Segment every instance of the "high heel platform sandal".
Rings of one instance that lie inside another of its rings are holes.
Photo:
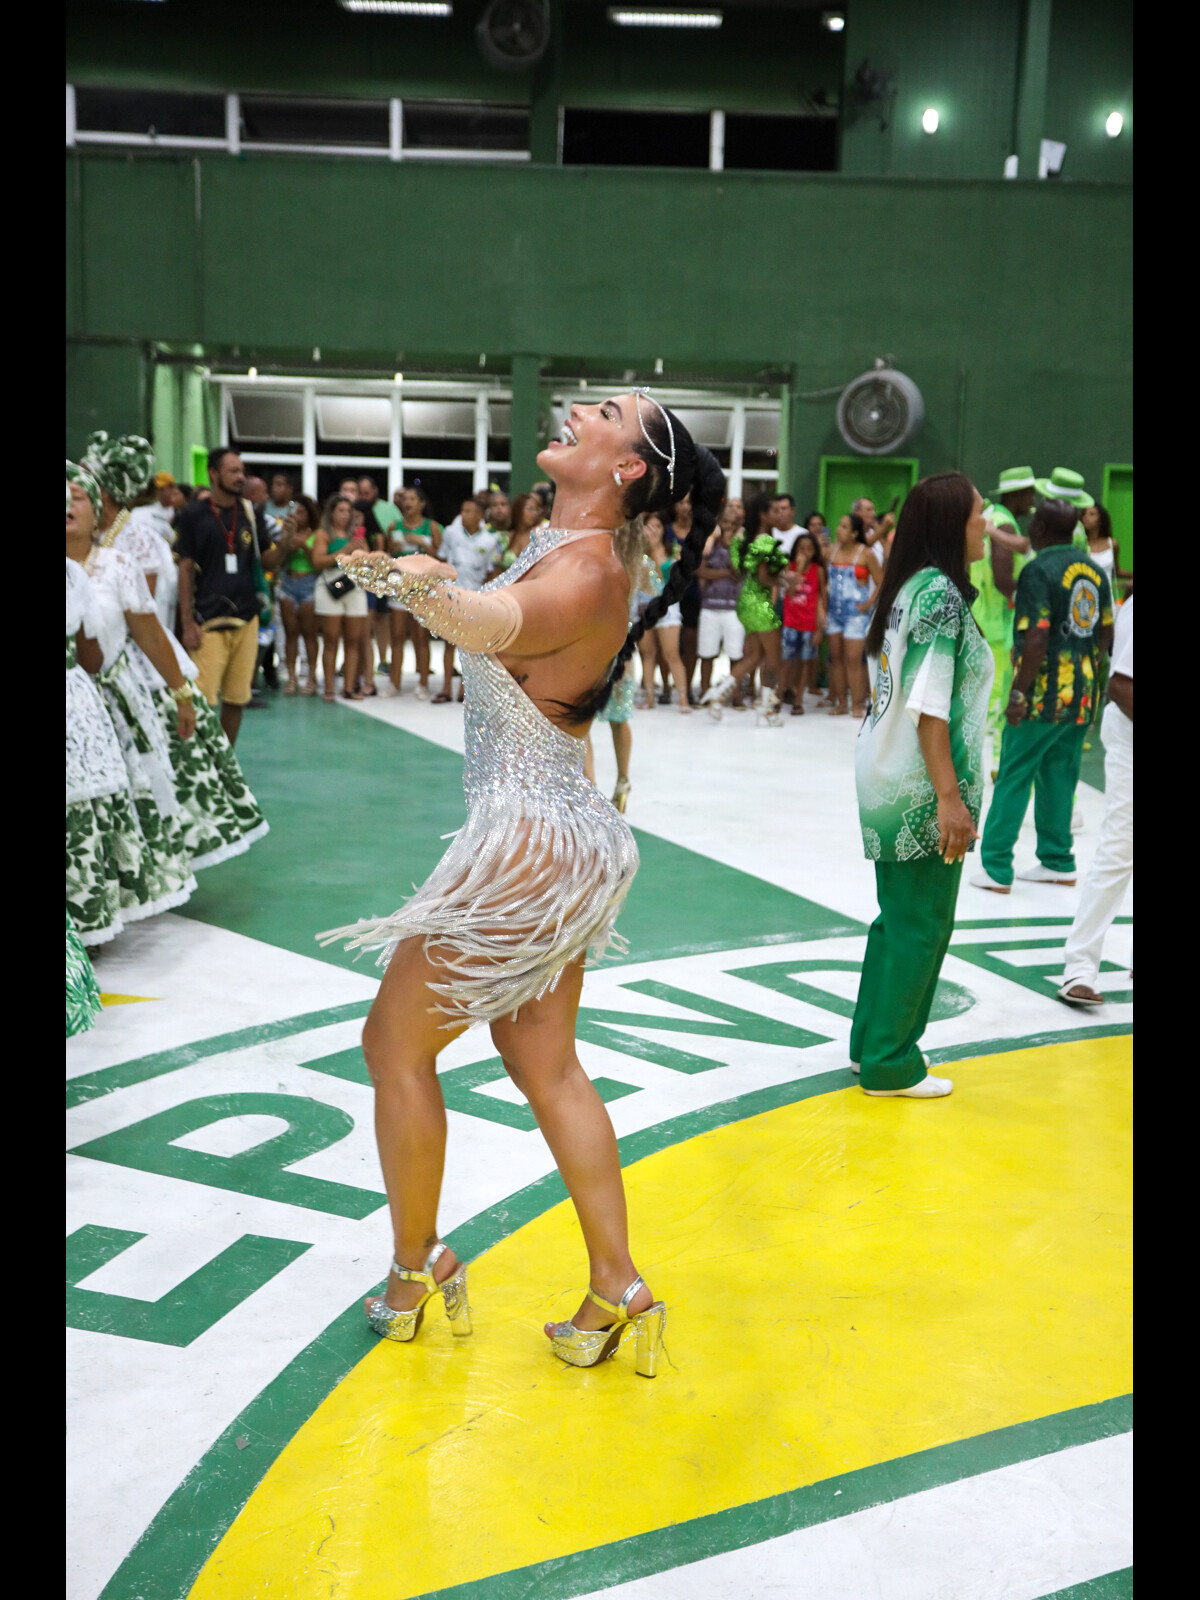
[[[448,1247],[443,1243],[438,1243],[430,1252],[421,1271],[410,1270],[393,1261],[391,1270],[401,1280],[419,1282],[428,1286],[428,1291],[414,1308],[400,1311],[388,1306],[383,1296],[377,1297],[370,1305],[367,1314],[370,1327],[380,1337],[399,1342],[410,1342],[419,1330],[426,1305],[435,1294],[442,1294],[452,1334],[461,1337],[470,1336],[472,1329],[466,1279],[467,1268],[464,1262],[442,1283],[435,1282],[432,1269]]]
[[[603,1310],[614,1315],[618,1321],[601,1330],[581,1330],[569,1321],[552,1325],[550,1338],[554,1353],[567,1364],[585,1368],[594,1366],[615,1354],[626,1333],[631,1329],[636,1333],[636,1373],[648,1378],[655,1378],[658,1352],[662,1344],[666,1315],[665,1303],[658,1301],[630,1319],[628,1305],[645,1284],[640,1275],[627,1289],[618,1304],[610,1303],[589,1286],[586,1296]]]
[[[612,803],[621,814],[625,813],[632,784],[628,778],[618,778],[612,799]]]

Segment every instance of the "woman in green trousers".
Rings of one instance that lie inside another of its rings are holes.
[[[951,1080],[932,1076],[919,1046],[951,935],[963,860],[976,839],[981,806],[983,741],[995,662],[971,611],[970,563],[982,557],[986,521],[981,497],[964,474],[949,471],[923,479],[911,491],[902,510],[865,645],[872,683],[870,713],[857,740],[856,781],[865,853],[875,864],[880,913],[870,929],[850,1041],[850,1055],[865,1092],[872,1095],[935,1098],[951,1093]]]

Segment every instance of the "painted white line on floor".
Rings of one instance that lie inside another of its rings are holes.
[[[593,1600],[724,1600],[751,1595],[756,1600],[1031,1600],[1131,1565],[1132,1434],[1100,1440],[923,1492],[771,1540],[580,1597]]]

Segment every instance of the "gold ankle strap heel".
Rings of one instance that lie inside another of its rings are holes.
[[[630,1319],[628,1305],[645,1284],[639,1275],[616,1304],[609,1302],[589,1286],[586,1296],[602,1309],[614,1315],[617,1322],[601,1330],[582,1330],[569,1321],[553,1325],[551,1329],[551,1344],[555,1354],[566,1363],[578,1367],[592,1367],[615,1354],[626,1333],[633,1329],[636,1340],[636,1370],[641,1375],[652,1379],[656,1375],[657,1355],[662,1342],[667,1310],[663,1302],[657,1302]]]
[[[444,1283],[436,1283],[432,1269],[448,1247],[439,1242],[430,1253],[420,1271],[408,1269],[393,1260],[391,1271],[401,1280],[418,1282],[427,1286],[427,1292],[414,1308],[401,1311],[390,1308],[382,1295],[373,1300],[367,1312],[370,1327],[380,1337],[398,1342],[409,1342],[414,1338],[421,1325],[426,1305],[439,1292],[443,1298],[452,1333],[458,1336],[466,1336],[472,1332],[466,1277],[467,1265],[462,1263]]]

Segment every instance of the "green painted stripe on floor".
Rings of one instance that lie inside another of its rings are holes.
[[[375,1344],[363,1318],[361,1295],[248,1404],[171,1495],[104,1589],[100,1600],[143,1600],[150,1594],[186,1595],[213,1550],[281,1451],[327,1396]],[[635,1132],[618,1141],[623,1167],[709,1130],[791,1103],[852,1087],[857,1081],[848,1067],[757,1090]],[[564,1199],[567,1191],[558,1172],[553,1171],[470,1219],[445,1236],[460,1258],[470,1261]],[[580,1588],[513,1589],[511,1598],[577,1594],[615,1581],[595,1573]],[[1068,1438],[1064,1444],[1044,1443],[1049,1433],[1032,1435],[1031,1457],[1088,1440]],[[1062,1042],[1057,1035],[1038,1035],[1006,1042],[1012,1050]],[[1121,1412],[1117,1422],[1088,1438],[1129,1430]],[[987,1464],[938,1481],[991,1469]],[[964,1451],[972,1441],[964,1441],[941,1449]],[[1055,1421],[1049,1418],[1021,1426],[1036,1428]],[[674,1529],[640,1537],[654,1539],[679,1531]],[[962,1055],[985,1052],[964,1044]],[[1126,1024],[1106,1031],[1115,1034],[1130,1031]],[[885,1485],[878,1499],[895,1498]],[[238,1438],[249,1438],[250,1446],[238,1449]],[[1105,1029],[1087,1030],[1089,1036],[1102,1037]],[[364,1292],[382,1292],[383,1280]],[[769,1538],[782,1528],[760,1534]]]
[[[69,1109],[125,1087],[178,1070],[206,1058],[262,1044],[336,1023],[366,1016],[371,1001],[361,1000],[225,1033],[93,1071],[68,1080],[66,1086],[66,1104]]]
[[[943,1445],[669,1527],[509,1572],[427,1593],[419,1600],[562,1600],[690,1564],[971,1477],[1128,1431],[1133,1427],[1131,1394]]]
[[[1088,1025],[1072,1029],[1050,1030],[1013,1039],[1001,1037],[940,1048],[933,1047],[927,1053],[932,1063],[939,1064],[989,1055],[1056,1044],[1080,1042],[1132,1034],[1134,1025],[1130,1022]]]
[[[1042,1600],[1133,1600],[1133,1567],[1131,1566],[1055,1592],[1042,1598]]]

